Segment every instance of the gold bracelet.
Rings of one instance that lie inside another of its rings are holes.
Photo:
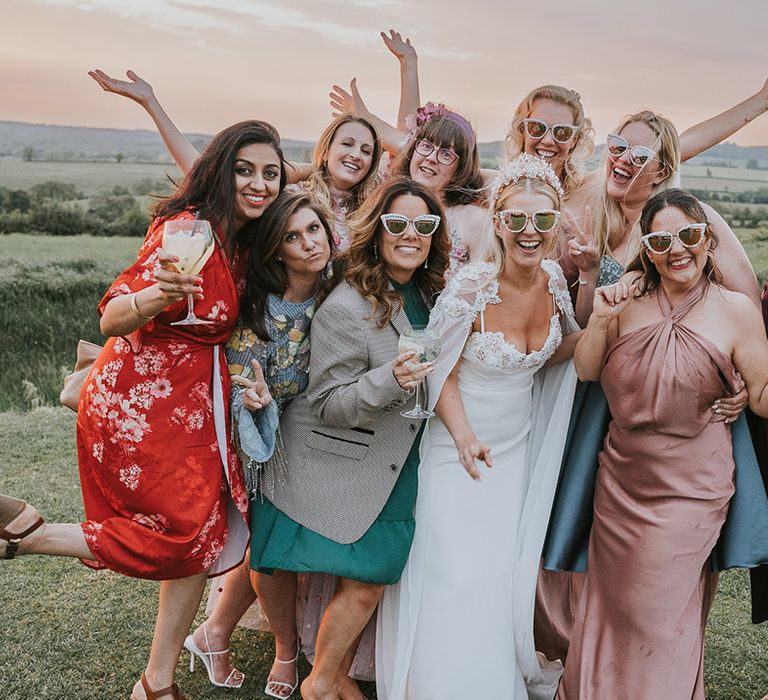
[[[148,321],[154,319],[156,316],[148,316],[144,314],[139,311],[136,300],[136,296],[138,292],[130,293],[130,308],[139,318],[144,319]]]

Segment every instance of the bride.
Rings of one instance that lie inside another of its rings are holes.
[[[555,249],[563,188],[549,165],[538,158],[522,155],[501,169],[491,191],[492,219],[484,238],[485,256],[456,273],[434,307],[429,323],[442,337],[443,351],[427,384],[437,416],[430,422],[421,446],[415,539],[401,582],[386,589],[379,613],[376,649],[377,689],[382,700],[464,700],[471,697],[508,699],[553,698],[561,669],[534,652],[533,613],[538,566],[563,450],[576,378],[571,359],[578,333],[565,280],[558,264],[545,258]]]

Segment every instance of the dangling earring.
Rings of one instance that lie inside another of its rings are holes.
[[[425,259],[424,268],[424,269],[428,269],[428,259],[429,258]]]
[[[283,258],[281,256],[277,256],[276,259],[277,261],[282,262],[283,262]]]
[[[379,259],[378,250],[378,246],[376,241],[374,241],[373,249],[374,253],[374,259],[377,260]]]
[[[332,278],[333,276],[333,266],[331,260],[329,260],[326,266],[323,274],[325,279],[327,280]]]

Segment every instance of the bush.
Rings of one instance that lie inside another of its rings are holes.
[[[82,194],[73,183],[69,183],[50,180],[33,186],[30,190],[30,194],[36,199],[51,199],[61,201],[70,201],[84,198],[83,192]]]
[[[29,193],[23,190],[11,190],[4,187],[0,187],[0,211],[7,212],[12,212],[17,211],[22,213],[27,212],[31,208],[32,200]]]
[[[28,232],[31,228],[31,217],[29,213],[16,210],[11,212],[0,211],[0,234],[17,233]]]
[[[149,195],[165,196],[169,194],[174,187],[173,183],[168,179],[164,180],[154,180],[150,178],[144,178],[133,184],[132,189],[133,194],[140,196],[151,196]]]
[[[33,231],[47,233],[53,235],[75,235],[89,233],[96,234],[100,233],[101,224],[81,208],[77,206],[64,206],[56,202],[39,204],[33,208],[30,218],[30,226]]]
[[[103,235],[114,236],[145,236],[150,222],[149,215],[137,207],[126,210],[115,220],[107,223],[103,231]]]
[[[96,217],[106,223],[107,222],[115,221],[131,209],[139,210],[138,201],[130,193],[126,188],[117,186],[110,191],[103,191],[99,193],[91,199],[90,206],[88,210],[89,214]]]

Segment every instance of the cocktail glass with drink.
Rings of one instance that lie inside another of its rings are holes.
[[[433,331],[423,326],[416,326],[403,329],[399,337],[398,350],[400,354],[413,350],[417,354],[413,361],[421,363],[426,362],[432,362],[438,357],[441,350],[441,344],[439,336]],[[424,408],[422,404],[422,397],[421,388],[423,380],[416,385],[416,405],[411,409],[400,412],[405,417],[419,419],[425,419],[435,416],[433,412]]]
[[[214,245],[214,239],[209,221],[197,219],[168,220],[164,225],[162,246],[164,251],[180,258],[174,265],[179,273],[191,275],[196,275],[203,267],[213,251]],[[169,325],[209,325],[211,321],[200,319],[194,314],[194,294],[187,295],[188,311],[187,317]]]

